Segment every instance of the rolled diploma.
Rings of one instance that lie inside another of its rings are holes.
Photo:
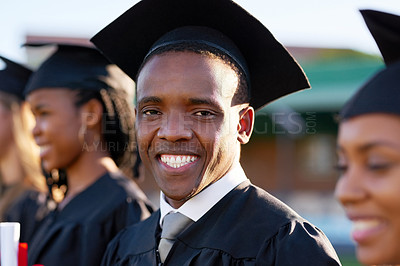
[[[18,266],[18,250],[20,234],[20,224],[17,222],[0,222],[0,249],[1,265],[8,266]]]

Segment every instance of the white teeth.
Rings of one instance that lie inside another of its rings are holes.
[[[161,155],[161,161],[169,166],[173,168],[179,168],[191,162],[193,162],[199,158],[197,156],[181,155]]]
[[[50,147],[49,145],[44,145],[39,147],[40,149],[40,153],[43,153],[47,151]]]
[[[359,231],[368,230],[373,228],[379,225],[380,223],[380,221],[375,219],[369,219],[367,220],[357,220],[353,222],[353,231]]]

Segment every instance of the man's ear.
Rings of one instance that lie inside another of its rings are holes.
[[[239,121],[237,131],[238,129],[238,140],[241,144],[245,144],[248,143],[252,133],[254,125],[255,112],[252,106],[247,106],[240,111],[239,116]]]
[[[103,107],[99,100],[95,99],[91,99],[81,107],[82,120],[84,124],[85,124],[87,128],[91,128],[95,126],[101,122],[103,111]]]

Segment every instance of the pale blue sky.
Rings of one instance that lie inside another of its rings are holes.
[[[363,21],[358,9],[369,8],[389,12],[400,15],[400,0],[337,0],[331,1],[315,0],[235,0],[266,25],[270,30],[284,45],[322,47],[349,48],[375,54],[379,52]],[[25,34],[72,36],[70,37],[90,37],[138,1],[134,0],[70,0],[66,1],[50,0],[0,0],[0,34],[1,38],[0,45],[0,54],[20,62],[25,62],[25,50],[19,46],[24,42]]]

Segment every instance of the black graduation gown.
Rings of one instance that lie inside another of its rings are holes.
[[[109,242],[120,230],[127,226],[147,218],[152,210],[147,198],[138,196],[138,188],[134,183],[123,177],[106,174],[85,190],[76,196],[60,211],[57,210],[52,212],[45,218],[37,232],[35,234],[28,249],[28,265],[37,264],[42,264],[46,266],[87,266],[94,265],[98,266]]]
[[[25,190],[18,198],[6,211],[4,215],[4,221],[11,222],[20,222],[20,242],[24,242],[29,244],[33,234],[37,229],[44,216],[48,213],[47,204],[47,195],[38,191],[34,190]]]
[[[165,265],[193,266],[228,265],[277,265],[281,266],[296,265],[341,265],[335,251],[323,232],[302,218],[286,205],[263,190],[252,185],[246,180],[229,193],[202,217],[179,235],[165,261]],[[151,265],[157,265],[156,249],[160,234],[159,220],[161,211],[156,211],[149,219],[125,229],[109,244],[101,265],[138,265],[142,266]]]

